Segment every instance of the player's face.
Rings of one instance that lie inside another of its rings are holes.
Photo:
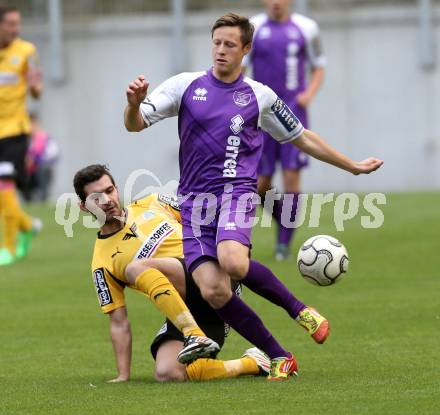
[[[88,200],[96,204],[96,206],[104,212],[106,216],[106,223],[115,220],[115,217],[122,217],[122,212],[119,200],[119,196],[117,188],[112,182],[108,175],[103,175],[100,179],[88,184],[84,188],[84,190]]]
[[[244,55],[248,53],[251,45],[242,46],[240,27],[234,27],[224,26],[216,29],[213,34],[212,43],[212,52],[213,64],[215,72],[224,76],[230,74],[234,73],[234,71],[240,70]]]
[[[0,23],[0,41],[3,45],[7,45],[11,43],[19,34],[21,30],[21,18],[19,12],[7,12],[4,16]]]
[[[268,15],[270,19],[275,20],[283,20],[287,18],[289,13],[289,6],[291,2],[290,0],[264,0],[264,4]]]

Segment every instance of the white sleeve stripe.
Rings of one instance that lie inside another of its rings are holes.
[[[274,91],[265,85],[246,77],[245,81],[252,89],[255,95],[258,104],[259,110],[258,127],[270,134],[275,140],[281,143],[286,143],[295,139],[302,134],[304,128],[301,123],[291,110],[282,100],[278,98]]]
[[[140,112],[147,126],[151,126],[162,119],[177,116],[180,108],[182,97],[186,90],[194,80],[201,76],[206,72],[196,72],[192,73],[181,73],[165,81],[154,90],[140,106]]]
[[[313,67],[322,67],[326,66],[326,60],[324,52],[321,43],[319,27],[316,21],[305,16],[294,12],[291,16],[291,21],[299,27],[306,41],[306,50],[308,58]]]

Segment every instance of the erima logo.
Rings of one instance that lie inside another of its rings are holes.
[[[292,112],[288,106],[279,98],[277,99],[271,108],[275,115],[281,123],[286,129],[286,130],[290,132],[294,131],[299,124],[299,120],[297,118]]]
[[[265,26],[260,30],[258,38],[259,37],[261,39],[266,39],[271,37],[271,29],[269,27]]]
[[[197,88],[194,92],[193,100],[200,101],[206,101],[207,99],[206,94],[207,96],[208,91],[204,88]]]
[[[233,222],[230,222],[226,223],[226,224],[224,229],[227,230],[235,231],[236,229],[236,224]]]
[[[242,126],[244,123],[244,121],[242,117],[238,114],[231,119],[232,123],[230,126],[230,128],[234,134],[239,134],[242,130]]]
[[[137,227],[136,223],[133,223],[131,227],[128,229],[132,232],[127,232],[122,239],[125,241],[126,240],[133,238],[137,238],[137,232],[136,234]]]

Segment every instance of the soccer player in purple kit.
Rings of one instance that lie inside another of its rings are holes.
[[[179,193],[182,197],[181,212],[185,261],[201,291],[203,297],[216,311],[221,318],[251,343],[267,353],[271,359],[270,380],[285,380],[297,371],[297,360],[278,343],[255,312],[238,297],[232,293],[230,279],[238,280],[253,291],[281,307],[310,333],[316,342],[322,343],[328,335],[328,322],[314,310],[299,301],[276,277],[269,269],[259,262],[249,259],[251,228],[247,223],[255,214],[255,204],[245,198],[257,191],[257,167],[263,144],[261,130],[268,131],[277,141],[293,144],[314,157],[355,174],[369,173],[379,168],[383,162],[372,157],[357,163],[332,148],[315,133],[305,130],[288,106],[268,87],[243,76],[241,72],[242,59],[251,49],[253,27],[248,18],[230,13],[216,20],[211,32],[213,67],[207,71],[179,74],[165,81],[147,97],[148,84],[141,74],[126,88],[127,104],[124,115],[125,127],[130,131],[140,131],[167,117],[178,116],[180,144],[180,170]],[[214,200],[215,218],[211,223],[196,222],[194,212],[200,210],[200,196],[209,206]],[[248,203],[243,207],[243,196]]]
[[[304,127],[308,129],[308,120],[307,107],[317,92],[323,80],[326,61],[321,44],[319,29],[315,21],[297,13],[290,13],[289,6],[291,0],[264,0],[265,12],[250,18],[255,28],[252,50],[244,60],[244,67],[252,66],[253,79],[269,86],[293,111]],[[297,211],[300,188],[300,170],[308,165],[308,156],[295,146],[282,146],[267,133],[264,133],[263,153],[258,168],[258,191],[262,198],[272,186],[272,177],[275,171],[277,162],[281,163],[284,192],[292,195],[292,211],[289,219],[293,222]],[[294,234],[295,228],[284,226],[281,220],[283,202],[284,198],[275,201],[273,214],[278,226],[277,243],[274,256],[278,260],[287,259],[290,253],[289,246]],[[307,83],[307,73],[310,68],[310,79]]]

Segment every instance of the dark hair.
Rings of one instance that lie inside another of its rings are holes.
[[[105,175],[109,176],[110,179],[113,185],[115,185],[114,179],[106,165],[94,164],[95,165],[90,165],[79,170],[75,175],[73,181],[74,188],[76,193],[82,202],[86,201],[87,196],[84,191],[84,187],[89,184],[93,182],[98,180]]]
[[[211,30],[211,35],[213,36],[215,29],[225,26],[235,27],[239,27],[241,31],[241,40],[243,47],[251,43],[252,43],[253,35],[254,31],[254,27],[250,20],[245,16],[238,15],[234,13],[228,13],[216,20]]]
[[[19,12],[19,10],[17,7],[11,6],[0,5],[0,21],[2,21],[4,17],[7,13],[15,12]]]

